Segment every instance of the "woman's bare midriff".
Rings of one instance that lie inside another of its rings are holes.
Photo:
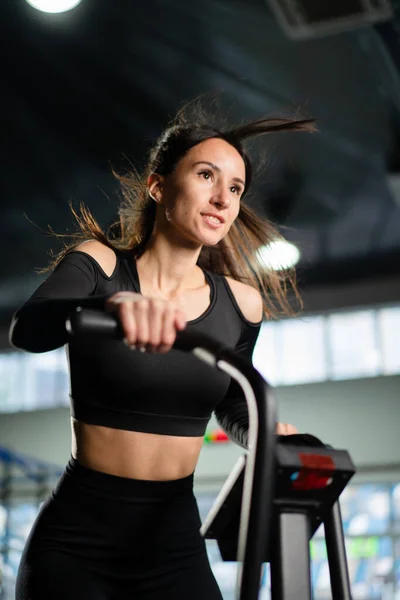
[[[203,442],[203,437],[181,437],[121,430],[95,425],[91,425],[72,419],[72,456],[82,464],[97,471],[128,478],[159,481],[165,481],[179,479],[190,475],[195,469]]]

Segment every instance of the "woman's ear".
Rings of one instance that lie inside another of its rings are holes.
[[[148,192],[150,196],[155,202],[160,203],[162,200],[163,183],[164,177],[156,173],[152,173],[148,178],[147,183],[148,188]]]

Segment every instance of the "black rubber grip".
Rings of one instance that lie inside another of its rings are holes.
[[[118,321],[117,317],[113,314],[98,310],[88,309],[84,309],[79,307],[70,314],[66,324],[66,327],[69,334],[75,337],[98,337],[113,339],[123,339],[123,331]],[[190,331],[178,331],[173,348],[185,351],[190,351],[197,347],[200,347],[210,351],[216,356],[223,352],[226,348],[209,336],[192,330]]]

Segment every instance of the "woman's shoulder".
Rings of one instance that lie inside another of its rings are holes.
[[[261,322],[263,317],[263,301],[260,292],[252,286],[241,282],[228,276],[224,277],[230,288],[239,308],[246,320],[252,323],[257,324]]]
[[[115,270],[117,260],[116,251],[97,240],[87,240],[72,248],[69,252],[82,252],[89,255],[97,262],[101,269],[108,277],[112,276]]]

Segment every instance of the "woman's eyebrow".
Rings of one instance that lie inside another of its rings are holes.
[[[201,164],[206,164],[210,166],[214,169],[219,172],[221,172],[221,171],[220,167],[219,167],[213,163],[208,161],[198,161],[194,163],[193,162],[193,166]],[[244,187],[245,187],[245,183],[242,179],[238,177],[234,177],[233,180],[233,181],[241,183],[243,186]]]

